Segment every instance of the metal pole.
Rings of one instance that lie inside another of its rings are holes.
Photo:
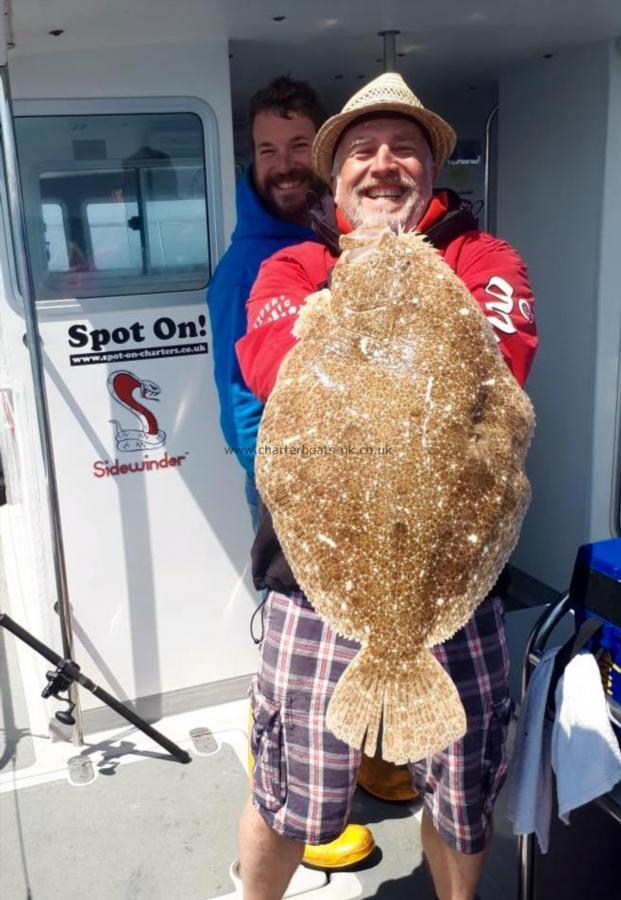
[[[568,611],[570,607],[570,595],[567,591],[557,602],[543,612],[532,631],[527,643],[523,657],[521,683],[521,699],[523,703],[533,666],[537,665],[544,651],[545,645],[551,633],[561,619]],[[527,835],[519,835],[517,845],[518,871],[517,900],[533,900],[535,844],[535,835],[531,833]],[[491,115],[498,111],[496,107]]]
[[[33,277],[27,247],[27,237],[13,119],[8,65],[1,65],[0,70],[0,122],[2,133],[2,144],[14,250],[18,279],[22,296],[28,348],[32,373],[39,433],[45,470],[50,525],[53,544],[53,558],[63,654],[65,658],[73,659],[73,638],[57,487],[42,356],[39,336]],[[76,705],[76,724],[73,730],[74,743],[81,745],[83,736],[79,699],[76,687],[72,685],[72,700]]]
[[[534,867],[533,869],[534,857],[534,834],[519,835],[518,840],[518,873],[517,900],[533,900]]]
[[[484,182],[484,196],[485,200],[484,207],[484,231],[489,232],[489,212],[490,190],[490,162],[491,140],[491,127],[493,119],[497,114],[499,109],[498,105],[493,108],[488,117],[485,130],[485,159]]]
[[[609,525],[612,537],[621,537],[621,370],[617,374],[613,455],[613,487],[611,493],[609,516]],[[621,360],[621,346],[617,357]]]
[[[396,36],[400,34],[400,30],[386,30],[378,32],[378,36],[383,37],[384,49],[384,58],[383,60],[384,72],[396,72]]]

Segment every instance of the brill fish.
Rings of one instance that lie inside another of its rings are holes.
[[[515,545],[531,495],[523,464],[534,426],[533,406],[504,363],[491,327],[466,287],[421,233],[394,233],[387,229],[361,228],[341,238],[342,254],[333,271],[330,288],[308,297],[294,328],[299,341],[284,360],[261,421],[256,481],[293,574],[319,615],[342,636],[360,642],[360,649],[340,678],[327,711],[327,727],[343,741],[373,756],[382,722],[382,757],[396,763],[419,760],[445,748],[466,733],[466,716],[455,685],[429,649],[453,636],[469,619],[493,585]]]

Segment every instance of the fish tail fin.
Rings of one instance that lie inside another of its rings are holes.
[[[364,647],[341,676],[329,705],[327,715],[327,727],[340,739],[358,749],[365,743],[365,753],[371,756],[375,752],[380,720],[383,712],[383,729],[381,755],[385,760],[399,764],[418,761],[444,749],[464,735],[466,730],[466,718],[464,709],[453,681],[432,653],[426,650],[405,661],[394,675],[383,670],[378,671],[377,663]]]
[[[434,655],[429,650],[422,650],[417,656],[406,662],[398,677],[387,685],[384,707],[383,758],[396,763],[421,760],[445,749],[464,735],[466,731],[466,718],[465,711],[454,682]]]
[[[360,749],[364,742],[366,755],[373,755],[376,747],[384,700],[385,683],[379,675],[367,648],[362,647],[340,677],[328,707],[326,719],[327,727],[340,739],[351,746]]]

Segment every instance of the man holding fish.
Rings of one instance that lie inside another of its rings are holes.
[[[255,586],[270,589],[259,673],[252,685],[254,773],[253,795],[244,812],[240,829],[241,871],[246,898],[280,898],[302,856],[304,845],[328,843],[341,831],[349,813],[361,754],[359,746],[350,746],[333,735],[326,725],[326,710],[340,677],[361,648],[320,618],[298,584],[277,539],[269,512],[264,505],[252,555]],[[313,146],[314,170],[332,186],[342,235],[371,226],[424,233],[470,293],[494,330],[499,350],[520,386],[526,379],[536,347],[532,294],[523,262],[509,245],[477,230],[476,224],[448,192],[433,192],[434,179],[454,148],[455,134],[446,122],[423,106],[398,75],[388,72],[363,88],[319,130]],[[491,834],[492,809],[506,772],[505,740],[512,707],[507,688],[508,662],[499,584],[482,599],[471,618],[453,637],[430,649],[455,684],[465,713],[465,735],[428,758],[409,760],[413,783],[424,799],[422,841],[439,900],[473,900]],[[248,332],[237,346],[242,373],[250,389],[265,403],[272,391],[282,362],[297,343],[292,328],[307,297],[328,285],[338,257],[325,246],[307,243],[280,252],[263,264],[248,303]]]

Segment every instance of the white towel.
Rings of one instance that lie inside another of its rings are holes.
[[[555,695],[556,715],[552,734],[551,761],[556,776],[559,816],[568,825],[570,811],[610,791],[621,778],[621,752],[609,719],[599,668],[591,653],[585,652],[579,654],[568,663],[558,683]]]
[[[545,719],[545,708],[556,654],[559,648],[555,647],[546,652],[532,673],[517,724],[515,744],[507,780],[507,817],[513,824],[514,835],[536,833],[542,854],[547,852],[552,808],[552,783],[551,750],[552,723]]]
[[[554,724],[545,718],[545,709],[557,648],[552,648],[546,652],[532,674],[517,724],[515,745],[507,780],[507,817],[513,824],[513,833],[517,835],[535,833],[542,853],[547,853],[553,801],[552,768],[556,777],[559,817],[568,825],[570,811],[610,791],[621,778],[621,754],[616,737],[610,723],[598,665],[591,653],[585,652],[577,655],[566,667],[556,687]]]

